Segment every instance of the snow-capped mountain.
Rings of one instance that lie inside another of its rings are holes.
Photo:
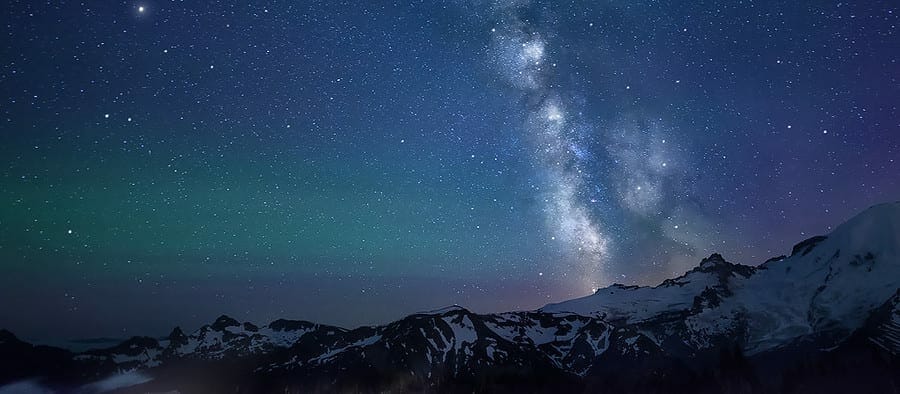
[[[547,312],[568,312],[597,317],[608,321],[626,324],[637,324],[700,311],[705,307],[716,307],[722,298],[732,296],[731,290],[737,282],[747,279],[757,271],[755,267],[727,263],[721,255],[715,254],[701,261],[699,266],[679,277],[667,280],[655,287],[626,286],[619,284],[599,289],[592,295],[586,297],[548,305],[539,310]]]
[[[277,320],[264,327],[258,327],[248,322],[241,323],[234,319],[223,315],[209,325],[205,325],[188,336],[177,326],[164,340],[147,337],[134,337],[112,348],[90,350],[75,356],[76,360],[89,361],[114,365],[119,369],[140,369],[158,366],[169,360],[187,359],[208,360],[218,360],[228,358],[238,358],[261,354],[271,353],[278,349],[283,349],[293,346],[301,337],[314,332],[320,332],[329,335],[346,331],[338,327],[326,326],[304,321]]]
[[[91,392],[99,381],[124,373],[141,373],[138,384],[120,390],[201,392],[430,391],[590,391],[595,389],[627,391],[707,390],[714,392],[837,390],[841,382],[827,382],[816,375],[827,371],[865,376],[869,388],[900,387],[900,249],[900,202],[874,206],[825,235],[811,238],[796,245],[791,253],[756,266],[734,265],[715,253],[685,274],[652,287],[613,285],[582,298],[549,305],[534,311],[478,315],[458,306],[411,315],[387,325],[347,329],[301,321],[278,320],[262,327],[225,316],[188,334],[177,328],[164,338],[135,337],[113,347],[77,353],[26,344],[8,332],[0,332],[0,384],[41,375],[45,388]]]
[[[900,285],[900,203],[890,203],[873,207],[838,227],[829,235],[810,238],[796,245],[789,256],[772,259],[757,267],[729,264],[717,253],[703,260],[699,266],[679,278],[668,280],[655,287],[632,287],[617,285],[599,290],[593,295],[544,307],[542,311],[565,311],[598,317],[608,321],[641,326],[654,325],[674,319],[685,322],[683,329],[669,334],[684,335],[696,346],[703,347],[710,337],[733,334],[745,335],[744,350],[751,354],[771,349],[808,335],[827,333],[848,335],[863,324],[871,312],[894,294]],[[657,336],[657,343],[665,340]]]

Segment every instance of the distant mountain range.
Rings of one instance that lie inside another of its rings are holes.
[[[457,306],[410,316],[383,326],[348,329],[302,321],[278,320],[262,327],[223,316],[189,334],[176,327],[166,338],[134,337],[112,347],[78,352],[24,343],[7,331],[0,331],[0,392],[179,392],[183,393],[352,392],[674,392],[743,393],[900,392],[900,202],[873,206],[829,233],[797,243],[789,256],[776,257],[758,266],[734,265],[715,253],[686,274],[652,287],[613,285],[584,298],[549,305],[534,311],[479,315]]]

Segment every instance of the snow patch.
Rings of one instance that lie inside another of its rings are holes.
[[[54,394],[54,391],[42,385],[37,380],[26,380],[0,386],[0,394]]]
[[[127,373],[114,375],[94,383],[85,386],[86,391],[93,392],[106,392],[137,385],[151,381],[151,378],[141,373],[132,371]]]

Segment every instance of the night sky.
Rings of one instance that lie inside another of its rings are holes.
[[[900,199],[900,46],[897,2],[750,1],[536,1],[310,2],[130,1],[44,2],[11,0],[3,10],[0,81],[0,326],[32,339],[166,334],[176,324],[191,330],[223,313],[262,324],[281,317],[352,326],[387,322],[410,313],[457,303],[479,312],[527,309],[586,294],[611,283],[654,284],[690,269],[711,252],[721,252],[729,261],[756,265],[810,236],[823,233],[872,204]]]

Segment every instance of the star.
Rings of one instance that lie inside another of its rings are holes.
[[[391,317],[441,304],[468,301],[438,290],[421,299],[415,286],[398,286],[392,279],[434,271],[437,285],[483,275],[489,292],[539,282],[541,291],[524,298],[491,294],[475,308],[541,307],[546,301],[537,297],[585,294],[627,275],[629,284],[655,285],[674,271],[678,276],[714,251],[751,265],[781,252],[800,230],[818,232],[876,201],[896,200],[900,145],[895,129],[900,116],[884,99],[896,96],[890,58],[892,22],[880,8],[848,2],[840,10],[866,19],[866,28],[854,30],[854,40],[844,40],[841,13],[769,35],[781,22],[722,1],[665,8],[663,20],[644,19],[648,4],[610,12],[599,2],[476,1],[397,7],[334,7],[315,1],[298,8],[228,7],[225,13],[192,1],[164,8],[155,0],[132,0],[113,7],[91,7],[74,31],[55,24],[55,2],[32,1],[14,12],[34,17],[6,29],[23,39],[8,44],[0,135],[9,135],[0,146],[0,198],[15,214],[0,219],[0,237],[16,248],[0,245],[0,261],[17,264],[30,275],[72,288],[88,280],[98,284],[81,298],[119,287],[135,303],[172,301],[134,292],[122,280],[140,268],[168,276],[187,287],[200,277],[212,285],[202,291],[218,292],[231,276],[247,276],[276,287],[320,277],[338,278],[358,293],[361,286],[343,275],[363,275],[367,300]],[[328,305],[334,294],[294,287],[254,293],[247,306],[268,305],[271,294],[297,295],[328,319],[337,316],[350,326],[363,321]],[[730,19],[749,17],[759,26],[726,41],[701,39],[717,35]],[[438,21],[419,20],[419,13],[440,13],[465,2],[438,23],[464,28],[422,28]],[[190,315],[222,314],[219,303],[191,303]],[[804,11],[776,4],[769,8],[790,20]],[[298,42],[290,37],[307,31],[320,32],[323,39]],[[0,288],[31,285],[0,274]],[[706,8],[730,8],[728,19],[705,14]],[[294,315],[261,309],[259,320]],[[56,313],[49,312],[47,332],[54,333]],[[213,40],[196,40],[195,25]],[[824,52],[802,37],[818,37]],[[376,295],[370,284],[396,293]],[[121,255],[132,256],[134,263],[117,264]],[[27,262],[44,259],[65,267]],[[52,73],[38,72],[55,63]]]

